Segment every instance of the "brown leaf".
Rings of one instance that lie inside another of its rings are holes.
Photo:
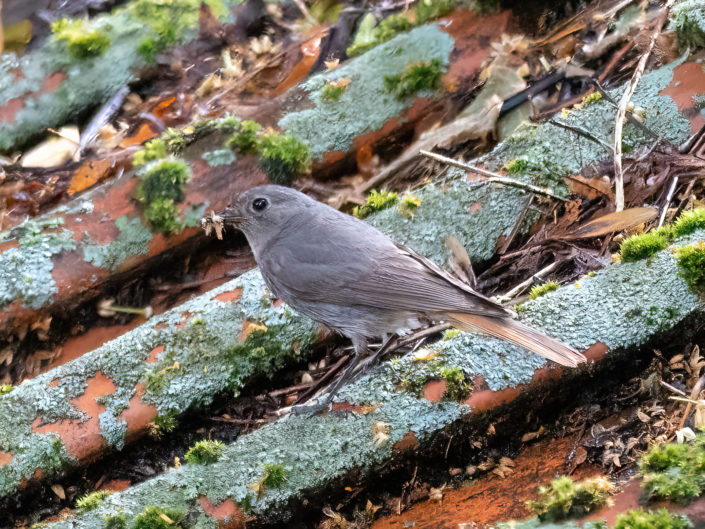
[[[650,208],[643,207],[639,208],[631,208],[618,212],[611,213],[592,220],[584,224],[577,229],[565,235],[564,238],[582,238],[597,237],[620,231],[634,227],[652,220],[657,216],[658,212],[657,208]]]

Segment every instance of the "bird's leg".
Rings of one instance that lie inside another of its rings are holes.
[[[305,404],[291,407],[291,411],[295,414],[314,413],[324,410],[328,407],[340,388],[348,382],[352,378],[355,371],[361,360],[366,354],[368,350],[367,340],[359,338],[353,338],[353,347],[355,352],[343,374],[332,384],[322,399],[314,404]]]
[[[397,335],[392,333],[389,337],[387,337],[380,347],[376,350],[374,354],[367,358],[359,366],[359,374],[363,373],[370,367],[377,363],[378,360],[385,354],[396,349],[397,347],[396,341]]]

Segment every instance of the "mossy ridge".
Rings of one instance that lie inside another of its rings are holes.
[[[81,496],[76,502],[75,507],[79,512],[87,512],[95,509],[109,496],[114,492],[107,490],[98,490]]]
[[[56,40],[62,41],[66,41],[67,50],[74,57],[78,59],[83,59],[102,55],[111,43],[110,39],[105,32],[97,28],[88,28],[84,20],[79,19],[71,20],[63,18],[55,21],[51,24],[51,30]]]
[[[666,508],[661,508],[656,511],[644,511],[643,508],[629,510],[628,512],[617,515],[617,519],[615,524],[614,529],[691,529],[693,525],[688,516],[670,513]]]
[[[190,370],[181,377],[173,376],[178,370],[166,370],[161,390],[147,391],[143,400],[156,406],[160,415],[176,416],[190,407],[208,404],[216,393],[227,390],[236,394],[250,376],[269,373],[287,363],[306,361],[318,329],[309,319],[293,314],[287,307],[274,307],[265,292],[266,286],[257,271],[248,273],[174,309],[151,319],[149,323],[114,340],[93,351],[38,377],[0,397],[0,450],[13,454],[12,462],[0,467],[0,496],[12,493],[39,468],[48,476],[74,462],[57,435],[33,433],[33,421],[38,417],[48,423],[64,419],[84,420],[84,414],[70,405],[71,400],[85,392],[88,377],[100,372],[115,383],[116,391],[98,399],[106,408],[99,418],[102,434],[116,447],[124,440],[125,428],[121,415],[134,395],[135,386],[153,371],[154,364],[144,363],[153,347],[163,345],[169,358],[172,364],[158,363],[160,369],[172,366],[177,361]],[[241,326],[244,320],[259,322],[271,332],[252,333],[244,345],[240,340]],[[242,288],[242,295],[237,303],[213,301],[214,295]],[[189,326],[213,331],[196,331],[176,328],[183,320],[183,311],[194,315]],[[197,340],[204,356],[189,354]]]
[[[385,75],[383,79],[385,89],[397,98],[402,100],[421,92],[436,90],[440,85],[442,72],[440,62],[437,58],[430,61],[424,61],[409,63],[403,72],[391,75]]]
[[[71,231],[61,228],[64,219],[60,217],[46,217],[29,220],[8,232],[0,233],[0,241],[17,240],[18,247],[8,249],[0,253],[0,307],[4,307],[16,300],[21,300],[25,306],[37,309],[50,303],[54,295],[58,290],[52,272],[54,265],[52,257],[66,251],[75,250],[76,244]]]
[[[74,38],[73,46],[78,57],[67,51],[67,39],[49,39],[38,49],[19,57],[12,53],[3,53],[0,61],[0,108],[16,97],[28,103],[15,114],[13,121],[0,121],[0,151],[10,150],[40,134],[51,126],[57,128],[72,116],[87,110],[87,106],[97,105],[107,100],[134,77],[134,72],[148,64],[157,52],[169,46],[184,43],[197,36],[199,0],[180,0],[169,2],[158,0],[139,0],[115,8],[111,13],[97,15],[88,22],[70,20],[59,25],[74,28],[80,25],[87,29],[89,37]],[[240,0],[207,0],[216,16],[226,17],[228,6],[236,4]],[[49,95],[41,92],[47,77],[55,72],[62,72],[66,77]],[[90,34],[94,30],[101,33]]]
[[[548,281],[542,284],[532,287],[529,294],[531,299],[534,300],[549,293],[558,289],[559,285],[556,281]]]
[[[363,220],[373,213],[378,212],[391,207],[398,202],[398,197],[397,193],[382,189],[381,191],[373,190],[371,191],[366,200],[365,204],[355,207],[352,212],[353,216]]]
[[[184,457],[185,461],[190,464],[197,465],[204,465],[214,463],[221,457],[225,446],[221,441],[202,440],[197,442],[189,448]]]

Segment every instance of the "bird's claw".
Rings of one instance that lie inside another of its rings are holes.
[[[317,402],[313,404],[308,404],[296,405],[291,407],[290,412],[295,415],[312,415],[320,412],[329,410],[330,406],[330,402]]]

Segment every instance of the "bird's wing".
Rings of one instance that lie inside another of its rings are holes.
[[[261,256],[260,263],[263,271],[279,295],[285,299],[293,294],[302,301],[321,302],[351,306],[366,306],[388,309],[431,313],[452,311],[490,316],[507,316],[509,312],[443,271],[427,259],[404,247],[396,245],[384,235],[364,222],[336,226],[335,238],[330,238],[329,230],[307,231],[307,237],[283,238],[274,244]]]

